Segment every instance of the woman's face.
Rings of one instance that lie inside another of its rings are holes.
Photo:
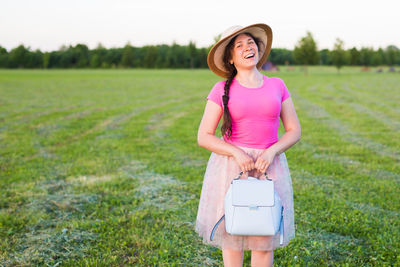
[[[231,53],[230,63],[234,65],[237,69],[245,69],[254,68],[257,64],[259,60],[258,47],[253,38],[246,34],[241,34],[236,37]]]

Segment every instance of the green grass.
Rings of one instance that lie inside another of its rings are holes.
[[[204,244],[193,230],[204,172],[210,152],[197,146],[196,138],[207,95],[218,78],[207,70],[0,70],[0,266],[55,265],[60,266],[183,265],[222,266],[221,251]],[[308,77],[299,69],[291,72],[283,67],[281,72],[266,74],[283,78],[291,93],[302,127],[302,140],[286,152],[293,180],[295,207],[296,237],[287,247],[275,251],[276,266],[400,266],[400,73],[362,73],[359,68],[344,68],[339,75],[334,68],[310,67]],[[245,266],[250,266],[250,252],[245,252]]]

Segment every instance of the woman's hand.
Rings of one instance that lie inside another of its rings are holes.
[[[233,155],[234,158],[244,173],[252,170],[256,167],[255,166],[253,158],[252,158],[242,150],[240,149],[238,149]]]
[[[270,147],[263,152],[260,157],[257,158],[255,165],[255,167],[259,172],[264,173],[265,173],[271,163],[273,162],[274,158],[277,154],[277,152],[273,149]]]

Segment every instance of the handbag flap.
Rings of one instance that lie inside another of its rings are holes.
[[[270,180],[260,180],[254,177],[250,177],[247,179],[236,179],[232,181],[232,205],[237,206],[254,206],[258,207],[263,206],[274,206],[274,182]]]

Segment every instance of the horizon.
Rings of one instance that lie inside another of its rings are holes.
[[[8,53],[13,49],[17,48],[18,46],[22,45],[27,49],[30,51],[34,51],[39,50],[44,53],[48,52],[50,53],[51,52],[60,51],[65,48],[74,47],[77,45],[86,45],[90,51],[98,48],[100,44],[102,48],[109,49],[123,49],[128,43],[124,45],[120,46],[107,47],[100,43],[98,43],[95,47],[91,47],[84,43],[67,44],[61,45],[58,49],[52,50],[42,50],[39,48],[33,49],[29,46],[22,43],[10,49],[5,48],[0,42],[0,47],[6,49]],[[364,48],[367,48],[372,49],[375,51],[382,49],[384,50],[389,46],[394,46],[398,49],[400,49],[397,45],[392,44],[388,44],[390,45],[383,47],[377,47],[377,48],[365,46],[357,47],[356,48],[358,51]],[[137,48],[142,48],[148,46],[164,46],[162,45],[172,46],[174,43],[169,44],[165,43],[160,43],[162,44],[153,44],[149,45],[137,46],[130,44],[132,47]],[[276,49],[286,49],[290,51],[294,51],[295,47],[291,48],[276,47],[272,47],[271,50]],[[334,49],[332,48],[318,48],[317,46],[318,51],[324,50],[327,49],[331,51]],[[188,45],[190,41],[185,44],[183,44],[175,43],[177,44],[181,46],[186,46]],[[196,43],[196,48],[199,49],[208,48],[208,46],[206,47],[198,47]],[[344,50],[349,50],[354,48],[355,46],[351,47],[344,48],[346,49]],[[313,39],[317,42],[317,40]]]

